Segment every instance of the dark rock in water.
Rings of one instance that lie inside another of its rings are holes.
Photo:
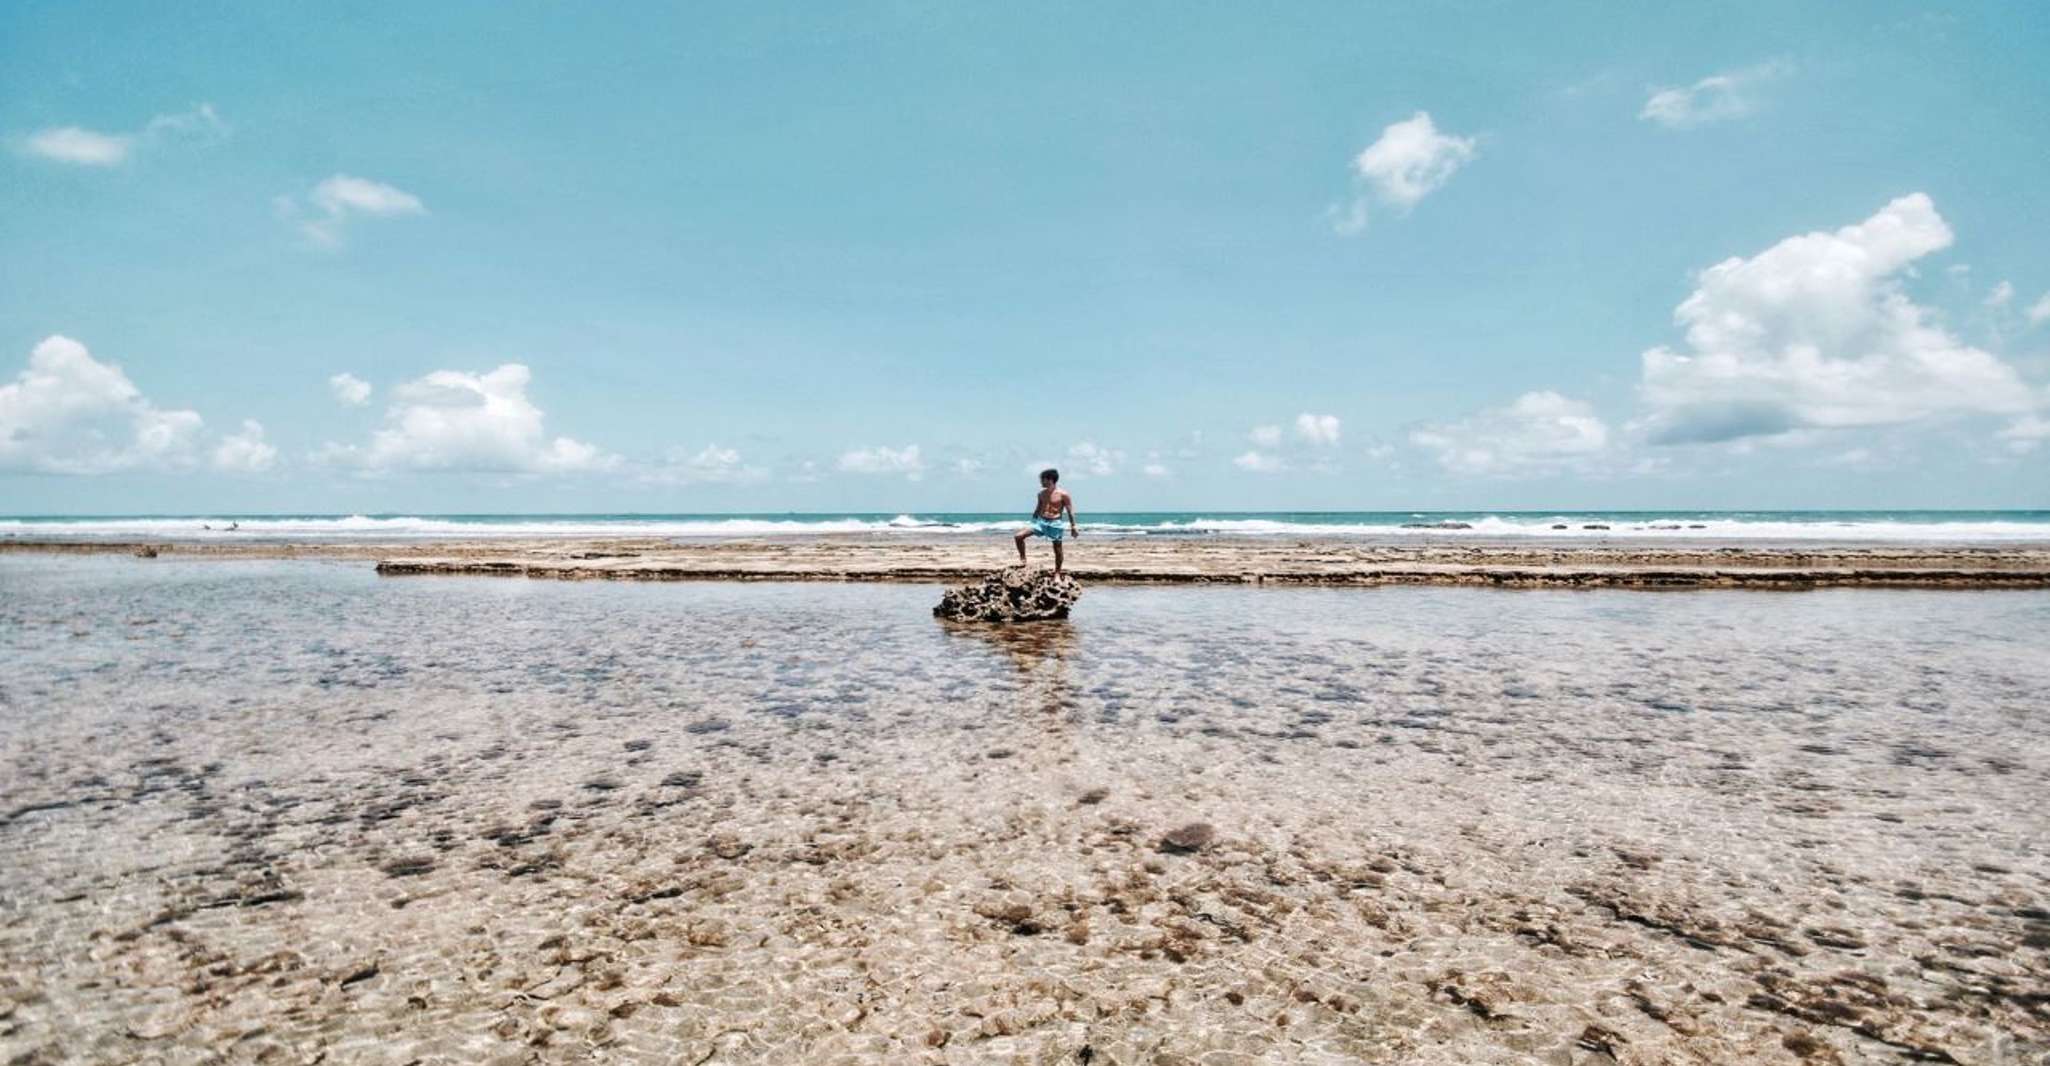
[[[1208,846],[1216,837],[1215,829],[1207,823],[1196,822],[1188,824],[1171,831],[1164,836],[1161,843],[1161,849],[1168,852],[1185,853],[1198,851]]]
[[[933,613],[938,617],[968,621],[1005,622],[1064,619],[1081,594],[1081,584],[1068,575],[1022,567],[1011,567],[990,574],[976,582],[946,591]]]
[[[1565,530],[1569,528],[1569,526],[1562,523],[1560,524],[1553,524],[1550,528],[1553,530]]]
[[[1463,530],[1474,528],[1468,522],[1444,521],[1428,523],[1404,523],[1401,528],[1412,529]]]
[[[431,872],[437,867],[432,860],[424,857],[410,857],[392,860],[382,864],[380,868],[387,876],[395,878],[421,875]]]
[[[1610,530],[1611,526],[1604,524],[1586,524],[1581,527],[1585,530]]]
[[[133,553],[135,557],[147,559],[158,557],[159,553],[158,549],[153,546],[144,545],[135,549]]]

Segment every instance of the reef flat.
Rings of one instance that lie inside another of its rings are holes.
[[[1244,536],[1083,538],[1070,545],[1069,572],[1087,583],[1366,586],[1414,584],[1519,587],[1711,588],[1915,587],[1928,588],[2050,588],[2050,545],[1954,546],[1944,545],[1672,542],[1625,539],[1561,544],[1453,539],[1280,538]],[[98,553],[212,559],[315,558],[369,561],[390,576],[427,574],[661,581],[815,581],[964,582],[1012,561],[1009,541],[977,535],[796,536],[747,540],[587,539],[364,542],[0,541],[0,553]]]

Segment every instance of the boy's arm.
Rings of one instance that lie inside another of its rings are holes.
[[[1079,536],[1079,532],[1071,495],[1066,495],[1063,505],[1068,518],[1071,534]]]

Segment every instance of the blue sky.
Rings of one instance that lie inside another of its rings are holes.
[[[2050,506],[2050,10],[2038,4],[1440,5],[615,5],[497,4],[26,4],[0,10],[0,512],[1012,510],[1039,462],[1057,462],[1088,509]]]

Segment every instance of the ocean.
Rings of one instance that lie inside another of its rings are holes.
[[[1687,540],[1876,542],[1955,544],[2050,542],[2050,510],[1867,510],[1633,511],[1573,511],[1086,512],[1081,516],[1085,534],[1116,537],[1287,536],[1393,537],[1411,536],[1583,540],[1621,537]],[[577,514],[219,514],[83,516],[39,515],[0,518],[0,539],[178,539],[352,541],[449,538],[583,538],[613,536],[699,538],[850,534],[995,535],[1020,526],[1020,513],[922,512],[917,513]]]

